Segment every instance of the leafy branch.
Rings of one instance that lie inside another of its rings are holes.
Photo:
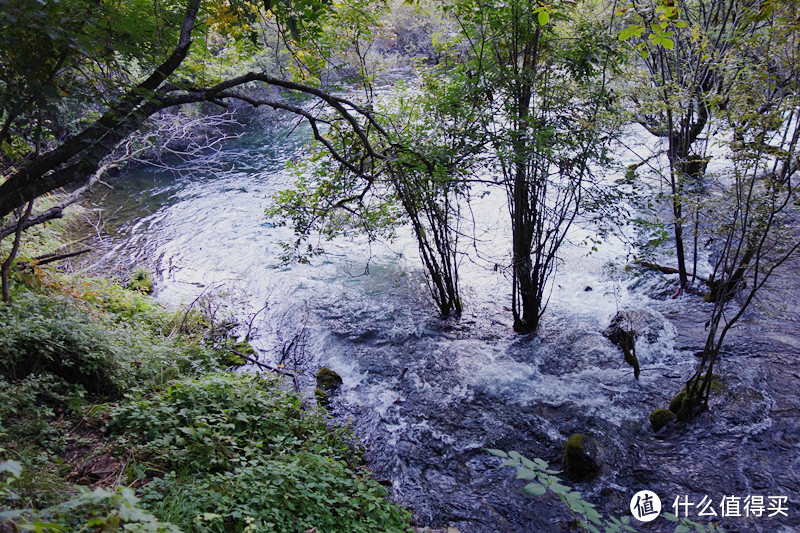
[[[486,449],[488,453],[506,460],[499,466],[517,468],[517,478],[528,481],[521,491],[532,496],[541,496],[550,491],[558,497],[575,519],[575,524],[585,532],[596,533],[609,533],[638,532],[631,524],[631,516],[615,517],[611,515],[604,517],[596,509],[595,505],[585,500],[580,492],[563,483],[561,478],[556,475],[562,472],[550,468],[547,462],[539,458],[528,459],[515,451],[506,452],[498,449]],[[660,514],[669,521],[677,524],[673,533],[688,533],[693,529],[698,533],[724,533],[722,528],[714,524],[704,525],[685,518],[682,519],[671,513]]]

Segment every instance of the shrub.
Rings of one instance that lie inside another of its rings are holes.
[[[113,411],[111,429],[120,435],[120,443],[143,460],[149,460],[151,470],[172,470],[169,474],[146,485],[144,501],[157,515],[175,522],[187,531],[236,532],[265,530],[290,533],[316,528],[327,532],[408,531],[409,514],[385,499],[385,490],[358,466],[360,455],[347,443],[345,430],[332,430],[318,411],[302,411],[299,398],[282,390],[278,381],[257,376],[222,373],[175,383],[161,394],[122,406]],[[189,510],[183,508],[185,502],[191,502]]]
[[[0,329],[5,333],[0,339],[0,374],[13,381],[23,379],[31,375],[49,373],[58,376],[69,383],[81,385],[89,393],[116,396],[121,392],[124,380],[121,355],[100,323],[90,315],[77,309],[63,296],[46,296],[27,292],[19,294],[12,304],[0,306]]]

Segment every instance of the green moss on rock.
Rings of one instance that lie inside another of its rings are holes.
[[[669,407],[669,411],[676,414],[680,412],[683,407],[684,402],[687,396],[687,391],[683,388],[670,402]]]
[[[578,481],[590,480],[597,476],[601,468],[594,459],[586,453],[585,435],[576,433],[569,437],[563,446],[564,452],[562,460],[565,473],[571,478]]]
[[[330,401],[327,392],[320,388],[317,388],[314,393],[315,398],[319,406],[326,407],[329,405]]]
[[[343,383],[341,376],[334,371],[326,367],[322,367],[316,374],[316,380],[317,388],[329,393],[334,391],[340,387]]]
[[[676,417],[675,413],[670,410],[664,409],[655,409],[650,415],[649,419],[652,426],[656,433]]]

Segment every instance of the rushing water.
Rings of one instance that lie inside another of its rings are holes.
[[[257,114],[250,117],[242,135],[212,157],[214,171],[168,171],[146,167],[131,168],[113,180],[114,190],[103,195],[106,219],[105,253],[92,258],[89,270],[126,269],[144,262],[157,272],[157,298],[172,304],[189,303],[203,293],[225,294],[246,318],[263,308],[252,324],[258,330],[254,343],[263,358],[275,362],[282,347],[297,336],[303,349],[293,352],[307,395],[313,388],[313,372],[325,365],[341,374],[345,383],[331,406],[336,418],[350,420],[368,448],[367,458],[377,477],[390,483],[392,497],[412,510],[420,526],[455,526],[465,533],[567,531],[571,517],[554,497],[530,498],[519,493],[522,483],[484,448],[513,449],[559,466],[562,444],[571,433],[585,433],[593,442],[603,471],[593,483],[575,485],[605,512],[625,515],[632,493],[646,487],[660,494],[667,511],[679,494],[697,503],[707,494],[718,505],[723,495],[788,496],[788,517],[722,518],[726,531],[796,531],[800,524],[800,403],[797,398],[800,364],[796,314],[779,312],[780,319],[753,314],[731,340],[721,362],[722,390],[713,397],[713,409],[685,427],[669,426],[656,435],[649,426],[648,413],[667,404],[694,367],[704,337],[702,306],[694,297],[664,300],[675,288],[673,282],[650,276],[635,278],[623,270],[625,247],[609,241],[592,254],[579,244],[592,226],[578,227],[565,251],[539,337],[519,336],[511,332],[510,281],[501,267],[509,262],[509,241],[504,190],[476,191],[471,202],[476,243],[463,257],[461,268],[466,309],[460,319],[439,319],[429,299],[412,237],[403,232],[391,243],[370,244],[361,239],[326,242],[327,253],[310,265],[277,265],[281,241],[292,239],[290,229],[275,226],[263,216],[272,195],[293,183],[284,163],[298,156],[308,131],[286,119]],[[646,309],[650,315],[650,334],[636,345],[643,372],[638,382],[619,351],[600,333],[620,309]],[[645,531],[672,531],[672,527],[662,518],[640,527]]]

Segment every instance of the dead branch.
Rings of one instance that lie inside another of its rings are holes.
[[[653,270],[660,272],[664,274],[679,274],[679,269],[646,261],[637,260],[636,263],[641,266],[648,269]],[[693,277],[707,284],[710,283],[708,278],[703,277],[693,273]]]

